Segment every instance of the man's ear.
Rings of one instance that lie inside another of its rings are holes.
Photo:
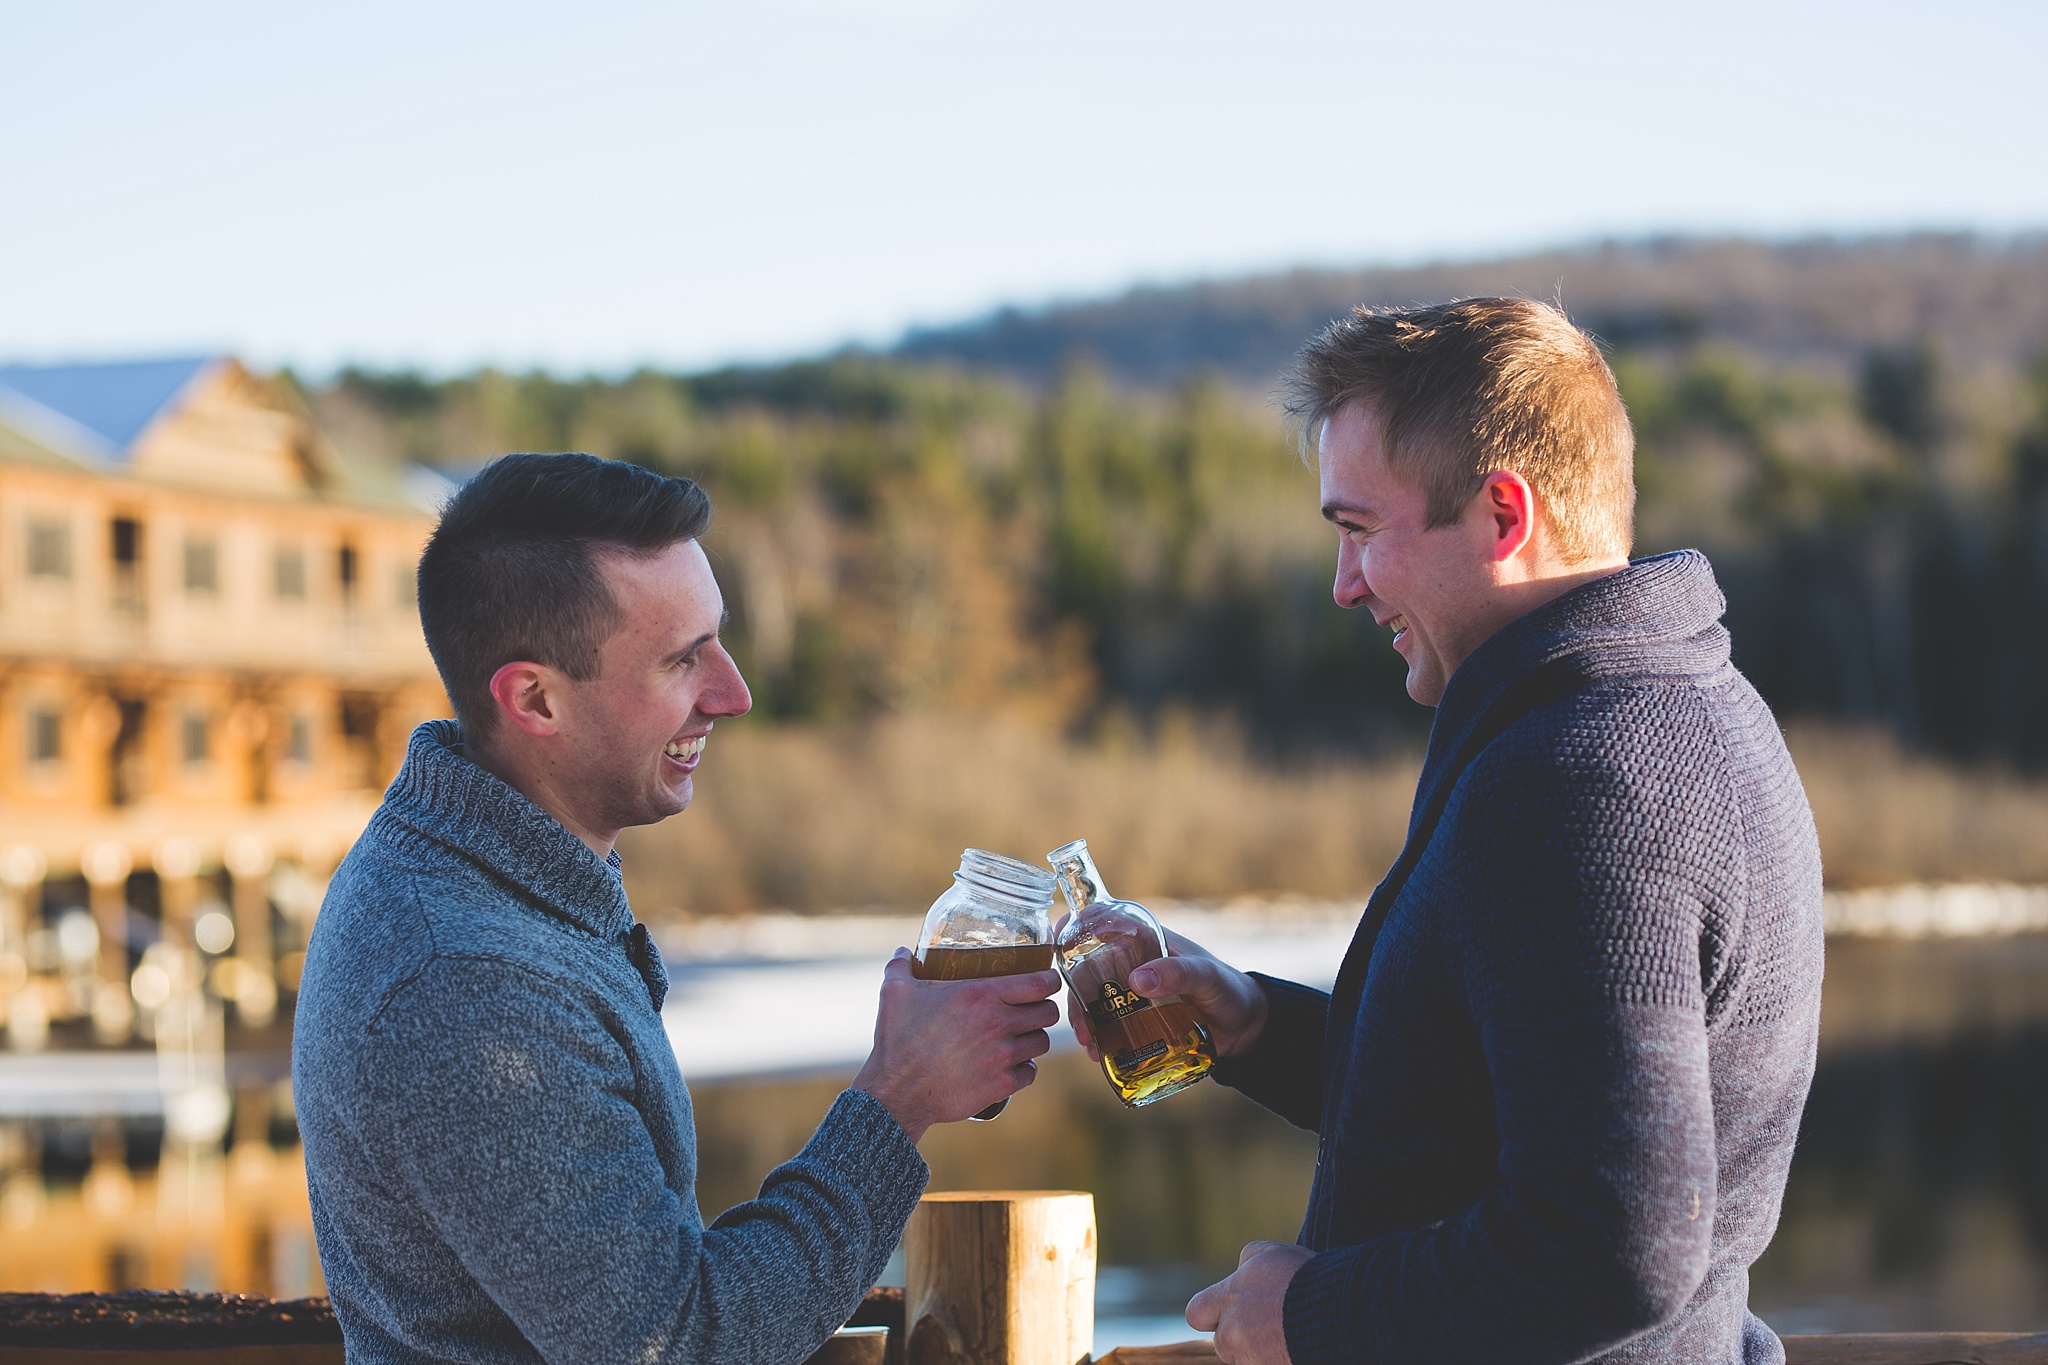
[[[549,666],[526,661],[516,661],[501,666],[491,677],[489,688],[502,722],[536,738],[550,737],[558,731],[559,722],[553,694],[559,691],[559,675]]]
[[[1489,556],[1495,562],[1504,562],[1520,554],[1529,544],[1535,534],[1536,498],[1533,490],[1523,475],[1511,470],[1502,470],[1489,473],[1476,497],[1486,518]]]

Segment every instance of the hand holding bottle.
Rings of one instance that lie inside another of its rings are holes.
[[[1136,994],[1152,1000],[1177,996],[1195,1008],[1211,1035],[1218,1057],[1238,1056],[1252,1048],[1267,1020],[1268,1002],[1263,990],[1253,978],[1226,963],[1183,935],[1165,930],[1170,955],[1133,968],[1126,985]],[[1067,1013],[1076,1037],[1093,1060],[1100,1061],[1100,1052],[1087,1026],[1085,1011],[1069,992]]]
[[[1109,896],[1084,839],[1076,840],[1047,855],[1071,910],[1052,936],[1056,963],[1069,988],[1075,1016],[1085,1016],[1094,1056],[1114,1091],[1128,1107],[1151,1104],[1203,1080],[1215,1062],[1215,1051],[1207,1028],[1189,1003],[1172,995],[1144,996],[1127,987],[1131,974],[1165,958],[1169,950],[1163,928],[1145,906]]]

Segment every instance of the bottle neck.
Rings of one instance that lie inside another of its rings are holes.
[[[1048,859],[1054,869],[1060,888],[1072,911],[1077,913],[1090,905],[1111,900],[1084,840],[1078,840],[1049,854]]]

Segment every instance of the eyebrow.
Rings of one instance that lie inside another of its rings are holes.
[[[701,635],[668,657],[668,662],[677,662],[687,657],[718,636],[720,629],[729,624],[730,614],[727,610],[721,614],[719,628]]]
[[[1347,518],[1355,521],[1372,515],[1363,509],[1349,507],[1338,504],[1324,504],[1321,509],[1321,515],[1327,520],[1334,522]]]

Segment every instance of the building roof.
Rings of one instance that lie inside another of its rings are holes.
[[[200,376],[221,361],[213,356],[160,360],[48,366],[0,365],[0,418],[43,443],[68,453],[107,459],[124,457],[142,431]]]

